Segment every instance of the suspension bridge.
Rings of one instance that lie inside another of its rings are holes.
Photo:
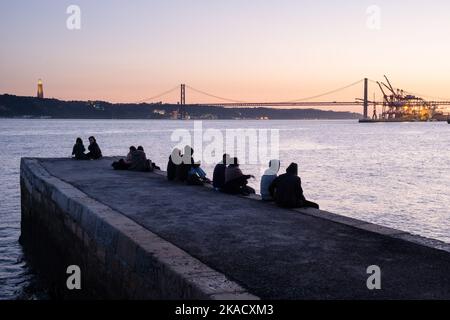
[[[187,105],[186,100],[186,88],[198,94],[203,95],[222,102],[202,103],[189,103],[190,106],[209,106],[226,107],[230,108],[235,107],[246,107],[250,108],[259,107],[321,107],[344,106],[362,106],[363,121],[386,121],[390,120],[405,121],[418,120],[422,121],[431,120],[436,117],[440,120],[446,120],[448,116],[448,106],[450,106],[450,99],[445,99],[416,94],[400,89],[395,89],[391,84],[388,78],[385,76],[386,83],[366,78],[356,81],[341,87],[312,96],[292,100],[282,101],[274,101],[252,102],[233,99],[220,96],[182,84],[152,97],[141,100],[137,103],[146,103],[153,102],[163,97],[178,91],[180,96],[178,103],[181,106]],[[353,101],[337,101],[332,99],[328,99],[324,101],[317,101],[316,99],[327,97],[356,86],[362,85],[362,98],[357,98]],[[383,97],[382,101],[369,100],[368,93],[369,83],[376,84],[381,91]],[[369,118],[369,105],[373,107],[373,114]],[[377,106],[382,106],[382,112],[377,115]],[[431,100],[426,100],[422,97],[431,98]],[[444,114],[445,110],[447,115],[444,119]]]

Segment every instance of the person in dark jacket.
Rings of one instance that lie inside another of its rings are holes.
[[[177,175],[177,169],[179,165],[180,165],[182,161],[181,150],[177,148],[173,149],[172,153],[169,157],[169,160],[167,166],[167,177],[169,181],[172,181],[176,179]]]
[[[126,158],[125,159],[121,159],[112,163],[112,167],[116,170],[128,170],[130,167],[132,163],[132,155],[137,151],[136,147],[132,146],[130,146],[129,151]]]
[[[194,161],[193,156],[194,150],[189,146],[185,146],[183,155],[181,157],[182,161],[177,167],[177,172],[176,177],[178,181],[185,182],[188,180],[188,176],[191,169],[195,162]]]
[[[319,209],[319,205],[313,202],[306,200],[304,196],[300,178],[298,175],[298,165],[295,163],[291,163],[287,169],[285,174],[280,175],[279,177],[275,178],[269,187],[269,191],[278,206],[286,208],[292,208],[309,207]]]
[[[239,167],[238,158],[234,157],[231,161],[230,165],[226,168],[225,173],[225,184],[222,190],[227,193],[232,194],[240,194],[247,195],[254,194],[255,190],[247,185],[250,178],[254,178],[254,175],[244,175]]]
[[[230,161],[230,157],[228,154],[224,154],[222,162],[217,164],[214,169],[213,174],[213,187],[217,189],[217,190],[221,190],[224,187],[225,183],[225,173],[227,165]]]
[[[139,147],[132,153],[131,158],[131,163],[129,169],[129,170],[136,171],[141,171],[143,172],[148,171],[152,171],[153,169],[150,162],[148,160],[144,151],[142,147]]]
[[[184,158],[185,157],[183,153],[181,156],[183,160],[182,161],[178,166],[177,164],[176,179],[177,180],[183,182],[184,182],[187,180],[189,169],[190,171],[191,165],[191,164],[185,161]]]
[[[89,152],[88,152],[87,156],[89,159],[93,159],[96,160],[102,158],[102,153],[100,148],[96,141],[95,137],[91,136],[89,139],[90,144],[88,147]]]
[[[182,158],[182,163],[178,166],[177,171],[177,179],[180,181],[185,182],[190,185],[203,185],[203,183],[210,183],[210,180],[206,177],[206,173],[200,166],[200,162],[195,162],[194,157],[193,159],[194,152],[193,148],[189,146],[185,146],[184,151]]]
[[[81,138],[77,138],[76,141],[75,145],[73,147],[72,155],[74,156],[73,158],[77,160],[87,160],[88,158],[85,153],[85,148],[83,142]]]

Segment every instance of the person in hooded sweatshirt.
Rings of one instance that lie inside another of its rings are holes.
[[[306,200],[304,196],[300,178],[298,175],[298,165],[295,163],[291,163],[287,169],[285,173],[274,179],[269,187],[269,191],[278,206],[286,208],[292,208],[309,207],[319,209],[319,205],[313,202]]]
[[[218,163],[215,167],[213,173],[213,186],[215,189],[220,191],[224,186],[225,184],[225,173],[227,165],[227,163],[229,163],[230,156],[227,154],[223,154],[222,162]]]
[[[226,169],[225,174],[225,184],[222,190],[226,193],[233,194],[240,194],[247,195],[254,194],[255,190],[247,185],[250,178],[254,178],[254,175],[244,175],[239,167],[238,158],[235,157],[231,159],[231,162]]]
[[[169,160],[167,166],[167,178],[170,182],[176,179],[178,169],[177,169],[181,162],[182,161],[181,150],[177,148],[173,149],[172,154],[169,156]]]
[[[134,150],[134,151],[131,155],[131,164],[130,162],[129,170],[136,171],[150,171],[151,164],[150,166],[149,164],[146,155],[143,149],[141,146]]]
[[[81,138],[77,138],[76,141],[75,146],[74,144],[72,154],[74,157],[74,159],[79,160],[87,160],[88,158],[85,153],[85,148],[83,142]]]
[[[90,136],[89,139],[90,144],[88,147],[89,152],[88,152],[87,156],[89,159],[93,159],[96,160],[102,158],[102,153],[100,148],[94,136]]]
[[[260,189],[262,200],[267,201],[272,201],[274,200],[271,195],[269,189],[270,186],[274,179],[277,178],[277,175],[280,168],[280,161],[278,160],[271,160],[269,163],[269,167],[265,172],[261,179],[260,188]]]

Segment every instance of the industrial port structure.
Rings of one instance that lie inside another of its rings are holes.
[[[368,79],[364,79],[364,99],[358,99],[363,101],[363,119],[360,119],[360,122],[396,122],[419,121],[446,121],[448,116],[444,114],[442,107],[450,105],[450,101],[440,100],[442,101],[435,100],[429,101],[400,89],[394,89],[388,78],[384,76],[386,83],[377,81],[375,82],[378,86],[383,96],[383,102],[371,101],[368,100]],[[373,105],[373,113],[370,119],[368,115],[368,108],[369,104]],[[382,106],[382,111],[378,116],[377,112],[377,106]]]

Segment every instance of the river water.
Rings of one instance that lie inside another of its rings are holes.
[[[218,129],[225,134],[225,129],[273,129],[279,131],[279,157],[282,163],[282,173],[290,162],[298,162],[306,197],[319,203],[323,209],[340,214],[399,229],[450,243],[450,126],[443,122],[423,123],[360,124],[353,120],[343,121],[238,121],[202,121],[203,133],[208,129]],[[69,157],[76,137],[81,136],[86,143],[88,136],[95,135],[105,155],[126,155],[129,145],[142,145],[151,159],[165,169],[168,155],[175,142],[171,141],[171,136],[176,129],[186,129],[193,133],[194,121],[118,120],[42,120],[0,119],[0,299],[46,299],[45,291],[23,257],[22,249],[18,242],[20,231],[20,217],[19,166],[21,157]],[[266,166],[265,162],[261,164],[243,164],[244,173],[254,174],[257,178],[250,183],[258,190],[259,179]],[[205,164],[206,172],[211,176],[213,166]]]

